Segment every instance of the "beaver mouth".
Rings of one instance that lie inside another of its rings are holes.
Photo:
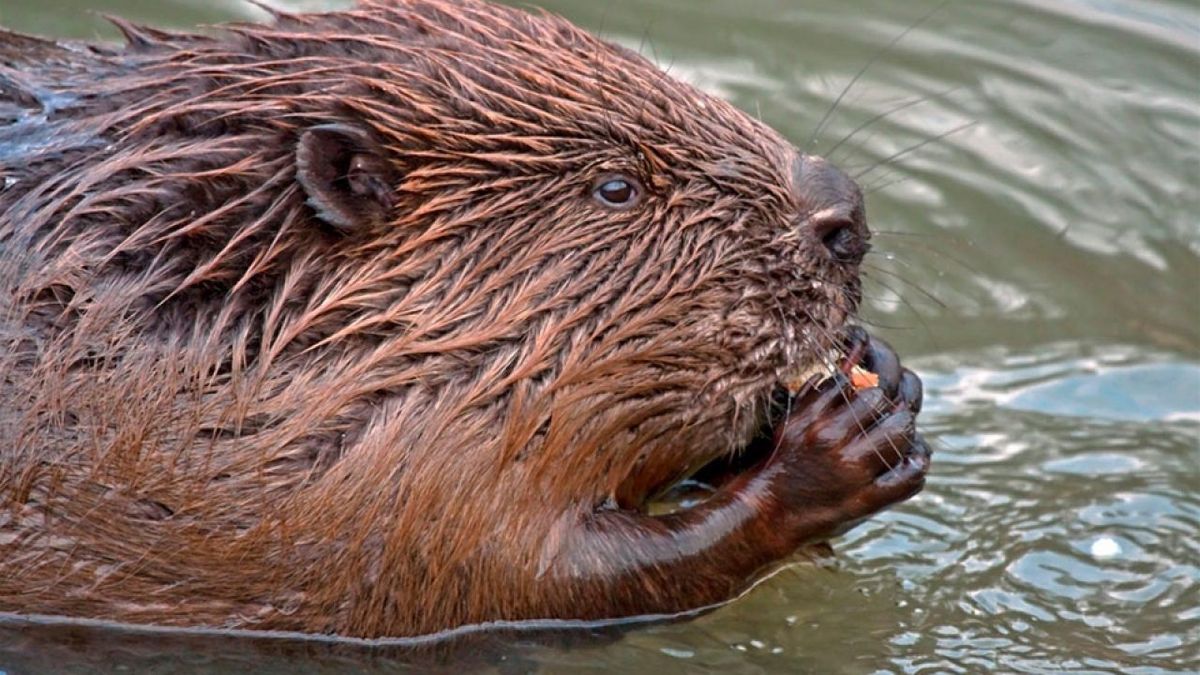
[[[652,490],[644,508],[651,515],[664,515],[688,509],[704,502],[723,488],[742,476],[753,472],[769,461],[776,447],[775,430],[781,426],[788,416],[793,395],[786,386],[779,384],[769,393],[766,411],[748,443],[741,447],[721,453],[681,479],[665,483]]]
[[[857,364],[859,354],[839,354],[817,359],[806,367],[791,370],[763,395],[764,400],[759,422],[751,431],[749,441],[742,445],[718,453],[711,459],[691,471],[686,471],[682,478],[667,481],[651,490],[643,508],[651,515],[663,515],[691,508],[705,501],[724,487],[742,476],[755,472],[770,460],[777,447],[776,430],[781,428],[793,410],[793,405],[799,391],[841,371],[845,372]]]
[[[777,433],[796,410],[797,401],[822,382],[834,377],[844,377],[852,381],[870,373],[878,357],[869,354],[872,339],[865,329],[855,325],[844,325],[842,329],[826,343],[804,352],[806,365],[784,370],[777,379],[760,394],[759,419],[747,433],[745,442],[738,442],[700,458],[701,463],[676,473],[674,479],[663,480],[643,494],[649,497],[641,501],[640,508],[654,516],[687,509],[703,502],[726,486],[744,476],[755,473],[771,460],[777,449],[779,441]],[[855,384],[857,389],[876,384]]]

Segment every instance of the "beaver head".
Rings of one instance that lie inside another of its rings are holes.
[[[0,53],[0,125],[0,279],[9,288],[0,326],[11,345],[3,368],[4,481],[71,546],[27,543],[24,585],[42,571],[77,589],[67,613],[138,590],[159,599],[125,603],[122,617],[172,623],[164,602],[215,624],[258,622],[361,634],[423,630],[506,615],[504,593],[489,606],[463,600],[474,583],[505,589],[545,568],[559,522],[596,508],[638,509],[653,493],[718,457],[736,454],[769,424],[771,400],[783,380],[822,359],[859,300],[859,268],[868,236],[860,191],[845,175],[729,105],[668,77],[636,53],[594,38],[563,20],[470,0],[396,0],[330,14],[276,15],[272,25],[233,25],[212,36],[170,34],[121,23],[129,44],[122,48],[9,47]]]

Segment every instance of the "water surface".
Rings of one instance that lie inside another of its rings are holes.
[[[925,376],[929,394],[923,425],[938,449],[926,492],[835,542],[833,558],[794,566],[727,607],[693,621],[648,627],[586,648],[511,646],[491,666],[500,672],[602,670],[626,672],[1026,672],[1157,673],[1200,671],[1200,210],[1200,7],[1190,0],[1008,0],[951,2],[922,21],[936,3],[877,0],[544,0],[539,3],[617,41],[642,49],[675,75],[728,98],[804,146],[847,84],[892,39],[921,22],[863,72],[810,145],[861,177],[877,239],[869,265],[866,319]],[[0,627],[0,670],[78,672],[121,665],[143,672],[400,670],[403,658],[371,650],[213,638],[121,635],[34,626]],[[71,37],[110,38],[115,33],[85,8],[173,26],[261,16],[247,4],[202,0],[2,0],[0,22],[12,28]],[[289,6],[315,8],[336,3],[296,1]]]

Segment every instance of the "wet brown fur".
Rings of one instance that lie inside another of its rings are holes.
[[[162,624],[252,627],[368,636],[410,635],[496,619],[567,617],[586,602],[547,583],[570,525],[593,509],[644,499],[646,491],[749,441],[783,372],[812,360],[857,301],[857,271],[833,265],[801,224],[810,206],[794,195],[794,150],[778,135],[730,106],[671,79],[630,51],[605,43],[558,19],[469,0],[396,0],[325,15],[277,15],[271,25],[231,25],[210,36],[169,34],[122,23],[125,47],[66,45],[0,32],[0,467],[0,609]],[[389,217],[342,232],[316,218],[295,175],[295,144],[304,130],[333,122],[361,129],[395,178]],[[649,191],[642,204],[626,211],[606,209],[590,197],[595,180],[613,172],[637,176]]]

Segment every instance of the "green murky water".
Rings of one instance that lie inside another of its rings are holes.
[[[509,647],[487,667],[502,672],[600,670],[627,672],[1200,672],[1200,206],[1200,7],[1192,0],[964,0],[949,2],[877,59],[842,100],[812,148],[862,176],[878,247],[870,263],[867,317],[925,377],[929,392],[923,427],[939,448],[929,486],[922,496],[836,541],[833,561],[789,569],[730,606],[694,621],[650,627],[588,648]],[[833,101],[879,49],[919,21],[936,3],[874,0],[544,0],[537,3],[653,55],[677,76],[719,93],[804,145]],[[403,656],[353,648],[257,642],[230,638],[127,635],[108,631],[0,625],[0,671],[281,672],[402,669]],[[235,0],[0,0],[0,23],[19,30],[84,38],[110,38],[114,33],[89,9],[177,27],[257,14]],[[291,7],[317,8],[334,2],[292,0]]]

